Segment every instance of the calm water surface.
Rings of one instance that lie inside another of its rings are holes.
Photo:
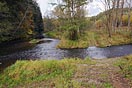
[[[0,70],[6,67],[11,65],[11,64],[15,63],[16,60],[27,60],[31,59],[33,60],[37,59],[41,60],[42,58],[42,60],[47,59],[60,59],[67,58],[76,57],[84,59],[84,58],[89,57],[96,59],[102,59],[107,58],[118,57],[127,55],[132,54],[132,45],[126,45],[114,46],[103,48],[94,47],[90,47],[86,49],[57,49],[56,46],[59,42],[60,41],[56,39],[44,38],[41,43],[40,43],[35,46],[29,48],[18,50],[20,51],[15,52],[18,46],[19,47],[23,45],[25,44],[18,44],[13,47],[14,48],[9,49],[5,48],[7,51],[11,51],[12,53],[13,54],[0,55]]]

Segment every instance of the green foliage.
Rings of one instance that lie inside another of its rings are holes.
[[[86,25],[85,22],[86,24],[85,19],[85,11],[84,7],[87,3],[87,0],[80,0],[82,1],[74,0],[69,1],[71,0],[63,0],[62,3],[64,4],[61,4],[57,5],[53,12],[54,15],[57,16],[58,20],[62,20],[60,22],[60,26],[62,27],[59,27],[65,31],[63,32],[68,32],[68,33],[65,37],[69,38],[71,40],[78,40],[79,35],[81,35],[81,32],[84,31]]]
[[[12,25],[11,21],[9,19],[9,14],[8,16],[9,12],[10,14],[8,6],[7,7],[6,2],[0,2],[0,20],[1,18],[0,27],[0,42],[4,41],[11,40],[12,37],[10,36],[13,35],[8,32],[12,31],[13,28]],[[8,19],[4,19],[7,18],[8,18]],[[6,30],[5,31],[5,29],[6,29]],[[8,37],[5,37],[6,36]]]
[[[78,30],[80,28],[76,25],[72,25],[68,27],[67,30],[70,31]]]
[[[0,2],[0,10],[1,12],[5,12],[9,11],[9,8],[5,6],[7,4],[4,2]]]
[[[3,0],[1,1],[0,2],[0,20],[1,18],[0,27],[0,42],[9,41],[19,39],[27,39],[31,37],[37,36],[42,34],[43,30],[43,23],[41,13],[37,3],[35,1],[31,0],[19,0],[15,1],[9,0]]]
[[[112,84],[110,83],[105,83],[103,84],[105,88],[113,88]]]
[[[79,84],[79,83],[72,80],[71,79],[72,75],[73,76],[76,69],[77,64],[84,64],[84,63],[88,64],[92,64],[94,63],[90,60],[82,60],[78,59],[74,58],[76,59],[71,59],[55,60],[33,61],[18,61],[13,65],[7,68],[4,72],[0,74],[0,81],[1,79],[0,86],[3,87],[7,87],[9,88],[18,86],[31,84],[35,82],[48,81],[52,82],[48,84],[53,84],[54,82],[54,86],[58,88],[69,88],[69,86],[78,86]]]
[[[54,31],[49,31],[51,32],[47,32],[44,34],[48,37],[53,38],[61,39],[61,38],[63,34],[62,32]]]
[[[54,31],[56,28],[57,30],[57,28],[59,24],[59,19],[51,18],[49,16],[45,16],[43,19],[45,32],[47,32]]]

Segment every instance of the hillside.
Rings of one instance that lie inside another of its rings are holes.
[[[106,13],[112,12],[112,9],[110,9],[110,10],[102,12],[95,16],[93,16],[89,19],[94,20],[96,19],[97,20],[103,19]],[[123,15],[127,15],[128,11],[128,8],[124,8],[123,11]],[[118,14],[119,12],[120,11],[122,10],[120,9],[118,9]],[[115,9],[114,12],[115,13],[117,9]],[[132,13],[132,8],[131,11]]]
[[[23,39],[21,40],[30,38],[35,37],[38,35],[41,35],[43,31],[43,25],[42,18],[39,6],[38,5],[35,1],[31,0],[27,1],[28,0],[16,0],[18,1],[14,0],[13,1],[11,0],[1,0],[0,3],[0,20],[1,18],[0,25],[0,43],[2,42],[14,40]]]

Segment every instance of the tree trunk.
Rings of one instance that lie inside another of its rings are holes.
[[[129,9],[128,10],[128,30],[130,30],[131,22],[130,23],[131,19],[130,21],[131,15],[131,6],[132,0],[129,1],[131,2],[128,2]]]
[[[112,8],[112,19],[111,17],[112,21],[112,31],[115,30],[115,10],[116,0],[113,0],[112,3],[113,3]]]
[[[122,27],[122,21],[123,17],[122,19],[123,15],[123,11],[124,5],[124,0],[122,0],[121,5],[121,9],[120,22],[120,27]]]
[[[118,14],[119,10],[118,12],[119,8],[120,3],[119,5],[120,0],[117,0],[116,11],[115,23],[115,27],[118,27],[119,26],[118,19]]]

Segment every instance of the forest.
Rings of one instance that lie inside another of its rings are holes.
[[[0,88],[131,88],[132,86],[132,0],[48,0],[1,0],[0,3]],[[100,12],[96,15],[89,16],[89,13],[92,8],[96,9],[92,13],[93,15],[96,11],[97,8]],[[45,14],[43,10],[47,10]]]
[[[38,37],[39,37],[39,35],[41,36],[44,30],[43,27],[43,23],[41,14],[40,9],[38,5],[35,1],[29,0],[16,0],[18,1],[14,0],[15,1],[9,0],[1,0],[0,3],[0,21],[1,19],[0,26],[0,42],[6,42],[16,40],[21,40],[30,38],[35,37],[33,38]]]

